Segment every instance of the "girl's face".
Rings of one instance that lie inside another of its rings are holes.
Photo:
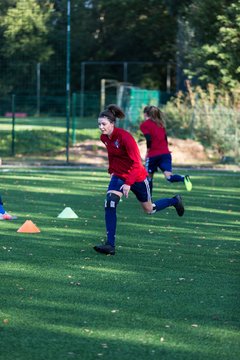
[[[104,117],[98,119],[98,126],[100,130],[102,133],[103,134],[109,136],[111,135],[114,129],[114,123],[110,122],[108,118]]]
[[[144,114],[144,120],[147,120],[149,117],[145,111]]]

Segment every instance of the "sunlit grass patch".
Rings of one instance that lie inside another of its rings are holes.
[[[239,235],[239,174],[227,172],[192,171],[193,190],[189,194],[180,183],[169,186],[160,174],[155,178],[154,198],[172,196],[176,193],[182,194],[186,210],[185,215],[179,219],[173,207],[149,217],[144,215],[133,195],[118,204],[118,224],[116,256],[103,256],[94,252],[92,247],[105,239],[104,216],[104,198],[109,178],[104,170],[87,170],[11,169],[1,172],[1,193],[7,210],[19,216],[15,222],[0,222],[1,292],[0,303],[0,359],[54,360],[79,359],[87,360],[104,359],[119,359],[210,360],[236,360],[239,354],[239,254],[240,250]],[[42,231],[37,234],[16,233],[18,229],[26,219],[31,219]],[[58,215],[68,205],[78,215],[78,219],[59,219]]]

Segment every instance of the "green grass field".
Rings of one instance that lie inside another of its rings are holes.
[[[66,160],[65,150],[66,146],[66,119],[62,117],[37,117],[17,118],[15,122],[14,133],[14,150],[15,156],[13,156],[13,135],[12,118],[1,118],[0,119],[0,158],[3,158],[7,163],[18,160],[25,161],[38,161],[59,163],[60,162],[64,163]],[[76,118],[74,128],[71,120],[69,135],[69,146],[76,142],[81,142],[85,140],[99,140],[100,134],[97,124],[97,120],[93,118]],[[72,155],[70,160],[76,160]]]
[[[118,226],[116,256],[106,256],[97,253],[91,248],[105,238],[103,205],[108,178],[106,171],[85,169],[1,169],[1,194],[5,203],[6,210],[17,215],[18,219],[13,222],[0,221],[1,286],[0,293],[0,360],[65,360],[69,359],[88,360],[102,359],[113,360],[147,360],[151,359],[172,360],[234,360],[239,358],[240,350],[239,321],[239,243],[240,173],[191,170],[194,188],[190,194],[179,184],[169,185],[160,175],[156,175],[154,197],[168,197],[180,192],[183,196],[186,212],[183,218],[179,218],[173,207],[151,216],[145,215],[132,194],[118,204]],[[27,220],[32,220],[42,231],[36,234],[17,233],[18,228]],[[79,215],[78,219],[57,219],[58,214],[68,205]]]
[[[15,118],[15,124],[16,130],[30,130],[34,129],[37,130],[46,129],[51,130],[66,131],[66,117],[58,117],[60,116],[54,117],[43,116],[37,117],[29,116],[25,118]],[[76,129],[83,129],[88,128],[95,129],[97,126],[97,120],[92,117],[81,118],[77,117],[75,120],[76,124]],[[12,118],[0,117],[1,130],[7,131],[11,130],[12,126]],[[71,119],[70,124],[72,128],[72,117]]]

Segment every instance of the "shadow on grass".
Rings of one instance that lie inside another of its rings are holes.
[[[19,217],[17,222],[0,222],[2,271],[1,292],[1,346],[4,350],[4,360],[20,359],[98,359],[137,359],[162,358],[166,360],[218,359],[231,360],[237,357],[239,350],[238,334],[239,320],[238,280],[239,276],[239,245],[237,229],[239,222],[236,213],[239,207],[237,197],[231,196],[232,190],[237,193],[237,179],[228,183],[219,179],[216,191],[208,184],[213,180],[207,176],[194,182],[197,191],[184,195],[186,215],[180,219],[173,208],[150,217],[144,215],[133,195],[118,205],[118,219],[117,251],[115,257],[103,256],[94,252],[91,246],[105,238],[103,202],[108,178],[102,171],[62,171],[48,172],[42,171],[32,173],[20,172],[2,173],[2,194],[8,205]],[[20,234],[15,232],[26,218],[30,218],[42,229],[40,234]],[[65,206],[70,206],[80,217],[75,220],[61,220],[56,218]],[[166,194],[170,196],[175,193],[176,188],[163,187],[160,192],[156,189],[156,195]],[[222,184],[226,189],[226,199],[221,188]]]

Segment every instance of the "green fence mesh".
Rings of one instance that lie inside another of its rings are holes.
[[[154,90],[150,90],[138,88],[137,87],[121,85],[118,89],[117,103],[124,111],[126,115],[126,119],[124,122],[124,128],[132,127],[136,127],[139,123],[139,122],[143,120],[143,110],[146,105],[153,105],[158,106],[161,102],[161,95],[160,91]]]

